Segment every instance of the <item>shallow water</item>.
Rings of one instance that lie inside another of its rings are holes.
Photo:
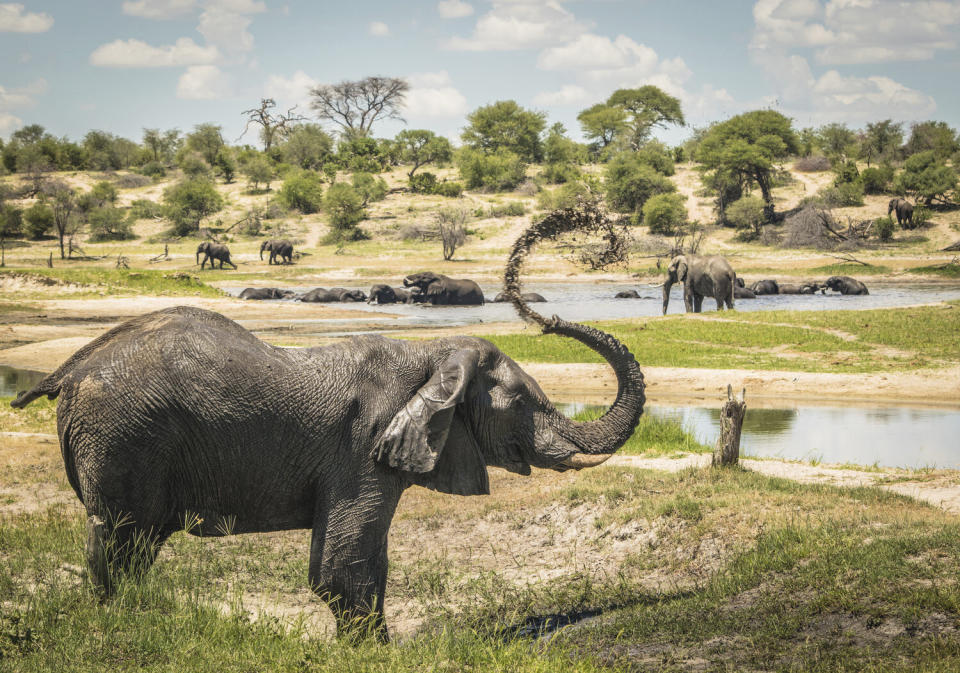
[[[789,407],[770,409],[751,409],[748,405],[741,437],[741,455],[752,457],[769,457],[830,463],[846,463],[887,467],[960,469],[960,409],[943,409],[896,407]],[[715,444],[719,431],[719,408],[647,405],[643,413],[679,422],[702,442],[711,446]],[[557,407],[569,415],[585,409],[605,409],[601,406],[576,403],[558,403]]]
[[[547,303],[530,305],[537,311],[547,316],[556,314],[568,320],[581,321],[653,316],[661,315],[662,296],[660,288],[616,283],[531,283],[524,286],[524,291],[539,293],[547,299]],[[882,308],[934,302],[960,298],[960,285],[952,286],[929,284],[872,285],[868,296],[845,296],[833,293],[810,295],[782,295],[762,296],[752,300],[736,300],[736,309],[744,311],[773,310],[828,310]],[[349,303],[337,305],[374,313],[381,312],[403,316],[399,324],[448,326],[484,322],[519,321],[511,303],[490,303],[480,306],[432,306],[399,304],[377,305]],[[685,312],[681,288],[678,284],[672,289],[669,314]],[[635,289],[641,295],[641,299],[614,299],[617,291]],[[498,286],[482,285],[485,296],[491,300],[502,288]],[[703,302],[704,311],[716,311],[715,301],[711,299]],[[244,286],[222,288],[236,297]],[[313,288],[293,286],[289,288],[301,293]]]
[[[14,396],[21,391],[29,390],[43,379],[46,375],[45,373],[21,369],[0,365],[0,396]]]

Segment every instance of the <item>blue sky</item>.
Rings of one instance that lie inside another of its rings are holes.
[[[700,125],[751,109],[770,106],[794,118],[798,128],[839,120],[855,128],[886,117],[901,121],[939,119],[960,127],[960,2],[883,0],[658,1],[654,0],[428,0],[350,2],[318,0],[27,0],[0,4],[0,138],[26,123],[41,123],[52,133],[78,139],[90,129],[103,129],[139,141],[144,127],[189,129],[202,121],[220,124],[228,141],[235,141],[244,127],[241,112],[269,96],[308,115],[309,86],[376,74],[405,77],[412,85],[405,112],[409,128],[429,128],[456,139],[468,112],[483,104],[511,98],[562,123],[579,139],[576,112],[605,99],[615,88],[653,83],[680,98],[689,123]],[[375,135],[393,136],[403,125],[392,121],[375,126]],[[681,140],[690,130],[674,129],[661,135],[669,142]]]

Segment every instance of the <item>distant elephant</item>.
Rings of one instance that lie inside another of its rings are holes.
[[[384,304],[399,303],[412,303],[411,294],[408,290],[401,288],[393,288],[386,284],[376,284],[371,287],[368,299],[368,303]]]
[[[895,211],[899,226],[905,229],[913,229],[912,216],[913,218],[914,205],[905,199],[899,198],[890,199],[888,206],[888,217],[891,212]]]
[[[260,249],[260,259],[263,260],[263,254],[266,249],[269,253],[268,265],[279,263],[275,261],[277,257],[281,258],[282,262],[287,264],[292,263],[293,247],[292,243],[285,239],[281,240],[273,239],[262,242]]]
[[[295,293],[291,290],[276,288],[246,288],[240,293],[239,298],[247,300],[267,300],[286,299],[294,297]]]
[[[804,283],[779,283],[778,286],[779,294],[815,294],[817,290],[821,289],[821,284],[814,282],[806,282]]]
[[[776,280],[760,280],[753,283],[749,288],[756,296],[765,295],[772,295],[779,294],[779,287]]]
[[[543,296],[537,293],[529,292],[521,293],[521,299],[527,303],[540,303],[548,301]],[[494,303],[499,303],[510,302],[511,300],[506,292],[499,292],[493,300]]]
[[[219,269],[223,269],[223,263],[230,264],[235,270],[238,267],[230,260],[230,252],[227,246],[222,244],[208,241],[204,241],[198,247],[196,253],[196,258],[199,263],[199,256],[202,252],[205,255],[203,260],[200,264],[202,270],[206,262],[210,260],[210,268],[214,269],[214,261],[218,260],[220,263]]]
[[[590,467],[604,462],[633,435],[645,403],[643,375],[632,354],[613,337],[594,328],[553,318],[543,331],[576,339],[601,354],[612,365],[619,385],[615,403],[599,420],[576,423],[555,408],[535,380],[488,340],[463,336],[429,340],[395,340],[373,335],[355,336],[321,348],[293,349],[271,346],[220,314],[193,307],[180,306],[145,314],[119,325],[80,349],[53,373],[11,403],[18,409],[41,397],[57,398],[58,435],[68,481],[86,510],[86,560],[91,581],[104,597],[116,593],[118,579],[147,571],[168,537],[181,530],[200,537],[311,528],[308,586],[333,608],[339,632],[367,632],[387,641],[383,609],[388,566],[387,535],[402,492],[414,484],[444,493],[471,495],[489,494],[488,465],[528,476],[532,466],[560,471]]]
[[[620,291],[615,294],[614,298],[626,298],[639,299],[640,297],[639,293],[635,290],[631,289],[632,290],[626,290]]]
[[[845,276],[832,276],[823,283],[824,288],[839,292],[843,295],[869,295],[867,287],[861,282],[851,277]]]
[[[735,285],[734,290],[734,295],[735,299],[755,299],[756,295],[753,291],[745,287],[739,285]]]
[[[675,256],[668,267],[668,277],[663,286],[663,314],[666,314],[672,285],[677,282],[684,282],[684,301],[687,312],[701,312],[703,297],[713,297],[717,303],[717,310],[723,310],[725,304],[728,309],[734,309],[734,291],[736,274],[728,262],[722,256],[704,256],[690,254]]]
[[[330,303],[339,301],[339,295],[324,288],[315,288],[310,290],[299,297],[299,301],[313,303]]]
[[[337,296],[337,301],[342,302],[367,302],[367,295],[360,290],[351,290],[344,288],[337,287],[332,289],[328,292]]]
[[[414,273],[404,278],[403,285],[408,288],[417,288],[412,291],[415,295],[419,294],[424,303],[435,305],[482,305],[485,300],[481,289],[477,283],[468,279],[453,279],[446,276],[429,272]]]

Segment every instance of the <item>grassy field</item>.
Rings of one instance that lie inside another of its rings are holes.
[[[31,269],[27,271],[0,271],[0,282],[26,281],[32,285],[46,285],[53,290],[39,289],[21,290],[17,292],[17,298],[49,298],[57,293],[57,286],[64,285],[80,286],[72,289],[70,296],[76,298],[110,295],[195,296],[214,297],[223,296],[223,292],[208,285],[195,275],[152,270],[111,269],[88,267],[76,268]]]
[[[937,306],[859,311],[772,311],[670,316],[659,318],[597,322],[595,326],[619,338],[643,365],[650,366],[829,372],[865,372],[906,370],[960,362],[960,341],[955,337],[960,331],[960,301]],[[484,335],[517,361],[559,363],[602,362],[600,356],[578,343],[561,337],[520,334]]]

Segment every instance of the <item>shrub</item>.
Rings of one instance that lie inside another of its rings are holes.
[[[636,159],[650,166],[663,175],[670,176],[674,175],[675,169],[673,158],[668,148],[663,144],[657,141],[650,141],[640,148],[635,154]]]
[[[525,178],[526,166],[517,154],[505,149],[499,149],[492,153],[486,154],[480,151],[467,148],[460,151],[457,157],[457,165],[467,187],[471,189],[483,189],[491,191],[502,191],[516,188]]]
[[[249,186],[254,190],[258,190],[261,183],[265,184],[269,191],[271,181],[273,180],[275,173],[274,167],[271,161],[265,156],[261,154],[249,159],[243,167],[243,172],[247,177]]]
[[[864,170],[861,175],[861,180],[865,194],[880,194],[885,192],[893,177],[893,168],[889,164],[881,167],[870,167]]]
[[[427,172],[422,172],[409,178],[409,186],[412,192],[424,194],[431,194],[435,191],[437,183],[436,177],[433,173]]]
[[[54,214],[51,208],[43,202],[37,202],[23,212],[23,219],[25,223],[24,232],[28,237],[34,240],[41,239],[54,224]]]
[[[185,175],[189,178],[208,177],[212,171],[211,167],[200,154],[187,152],[183,155],[179,162],[179,166]]]
[[[285,207],[296,209],[305,214],[317,213],[321,209],[323,202],[323,180],[317,172],[303,170],[296,173],[286,179],[279,191],[278,199]]]
[[[896,227],[894,220],[890,216],[886,216],[875,219],[874,224],[874,229],[878,238],[882,241],[889,241],[892,237],[894,231]]]
[[[836,176],[833,185],[838,186],[859,181],[860,175],[855,161],[852,160],[843,162],[835,166],[835,170]]]
[[[572,208],[576,205],[579,198],[588,196],[589,191],[587,185],[582,182],[571,182],[552,190],[545,190],[540,193],[537,198],[537,206],[540,210],[549,211],[560,209]]]
[[[122,189],[133,189],[143,187],[152,184],[152,180],[144,175],[133,173],[125,173],[114,176],[114,182],[116,186]]]
[[[838,207],[863,206],[865,201],[863,200],[864,192],[863,185],[859,180],[854,182],[847,182],[820,190],[817,195],[820,201],[828,208]]]
[[[135,238],[130,221],[124,218],[122,211],[112,206],[100,206],[89,213],[88,219],[91,236],[90,241],[127,240]]]
[[[155,161],[151,161],[141,166],[138,170],[142,175],[154,178],[160,178],[165,177],[166,171],[164,167],[160,162]]]
[[[383,200],[388,192],[388,187],[385,181],[382,177],[378,177],[366,172],[358,172],[353,174],[352,179],[352,185],[361,197],[363,206],[366,206],[369,202]]]
[[[725,213],[726,219],[737,228],[751,231],[754,235],[759,236],[766,218],[764,210],[765,204],[762,199],[754,196],[745,196],[727,206]]]
[[[642,208],[643,221],[649,228],[650,234],[671,235],[677,232],[687,221],[686,198],[680,194],[672,193],[656,194],[648,199]]]
[[[571,163],[552,163],[546,165],[542,174],[544,179],[551,184],[562,184],[574,181],[580,178],[581,172],[577,166]]]
[[[136,219],[149,219],[163,216],[164,210],[162,205],[154,201],[143,199],[138,199],[132,202],[130,212],[130,216]]]
[[[784,224],[784,234],[782,238],[782,244],[786,247],[812,247],[820,249],[833,249],[837,244],[837,239],[827,233],[825,225],[829,225],[833,229],[837,231],[838,227],[830,212],[814,204],[808,204],[795,214],[787,218]]]
[[[441,196],[455,198],[461,196],[464,190],[462,183],[458,182],[441,182],[436,185],[433,190],[434,193]]]
[[[831,162],[826,156],[808,156],[797,160],[793,165],[794,170],[801,172],[820,172],[830,170],[831,166]]]
[[[487,217],[502,217],[521,216],[526,214],[526,209],[522,203],[514,201],[503,205],[495,205],[491,206],[487,213]]]
[[[169,187],[164,191],[163,198],[166,205],[166,215],[174,223],[174,233],[181,236],[196,232],[199,228],[199,223],[203,218],[216,212],[223,208],[224,202],[223,198],[208,179],[196,178],[182,181]]]
[[[609,163],[606,170],[606,185],[607,195],[611,208],[619,212],[627,213],[640,211],[647,200],[654,195],[676,191],[676,187],[668,178],[640,159],[634,153],[622,152]]]
[[[927,206],[919,204],[915,207],[912,220],[913,228],[917,228],[922,227],[930,221],[931,211]]]
[[[336,242],[361,239],[363,235],[356,226],[366,215],[361,196],[353,186],[345,183],[335,183],[328,188],[324,201],[324,207],[329,217],[331,226],[333,230],[326,240],[330,242]]]
[[[246,236],[259,236],[263,228],[263,218],[261,209],[255,208],[248,212],[245,219],[243,220],[238,229],[239,233]]]

